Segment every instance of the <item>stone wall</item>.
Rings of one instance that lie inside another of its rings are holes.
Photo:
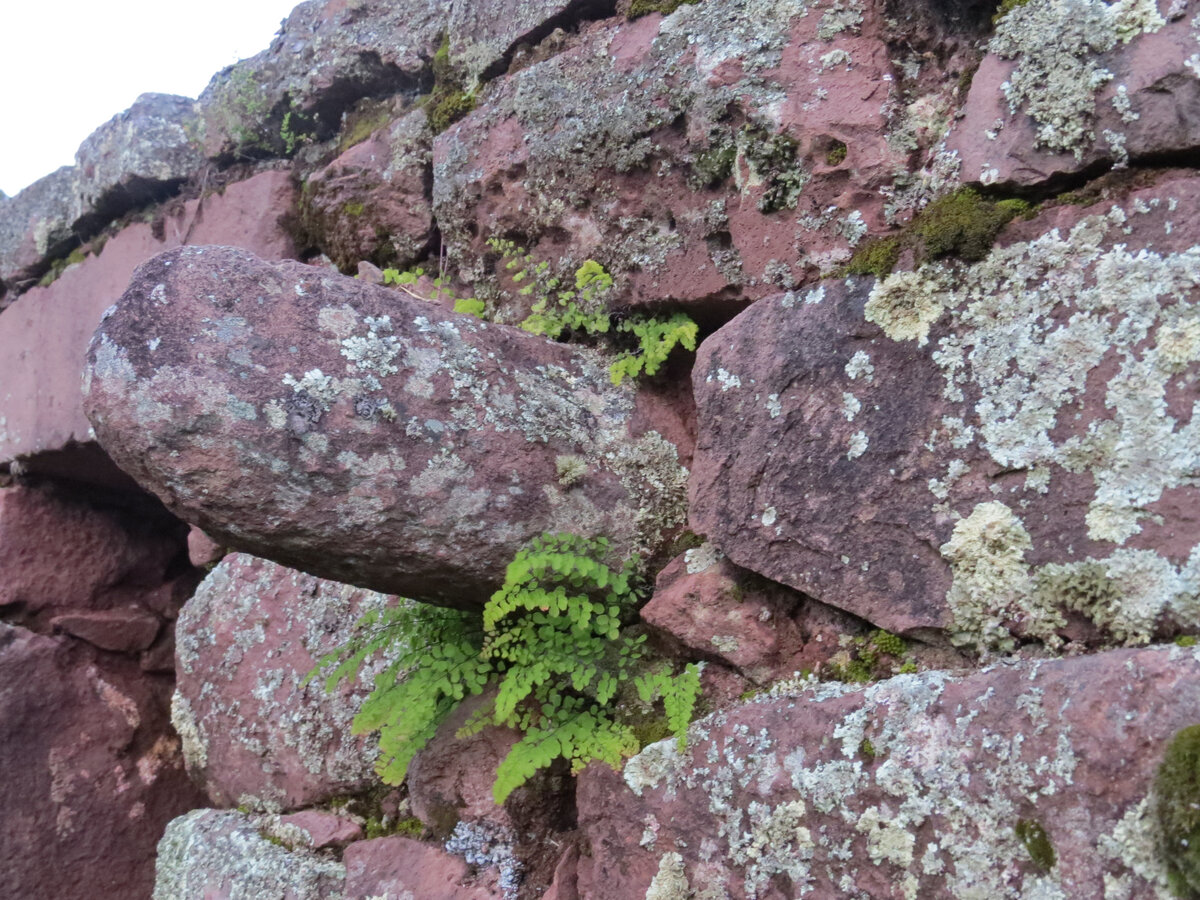
[[[1196,781],[1154,787],[1168,744],[1200,719],[1200,433],[1195,414],[1200,362],[1200,8],[1187,0],[492,0],[309,0],[295,9],[269,48],[218,73],[198,100],[146,94],[82,143],[76,161],[0,204],[0,715],[2,882],[25,897],[286,898],[1035,898],[1200,896],[1200,868],[1179,833]],[[330,692],[305,675],[367,616],[429,603],[478,615],[522,545],[553,531],[609,539],[614,556],[635,559],[645,601],[629,627],[668,663],[702,662],[703,704],[683,743],[650,734],[620,768],[551,766],[497,806],[491,783],[521,731],[495,726],[455,733],[488,709],[489,694],[463,704],[412,761],[404,785],[381,783],[376,738],[352,730],[384,658]],[[695,329],[658,364],[634,336],[654,324]],[[612,286],[592,289],[576,275],[601,268]],[[555,325],[569,301],[581,317]]]

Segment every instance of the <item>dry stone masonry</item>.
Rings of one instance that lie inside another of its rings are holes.
[[[1200,230],[1200,3],[1187,0],[307,0],[261,53],[218,72],[199,99],[145,94],[83,141],[75,162],[0,203],[0,847],[0,884],[13,896],[175,900],[485,900],[1162,900],[1200,896],[1200,776],[1187,769],[1200,755]],[[683,743],[627,682],[611,708],[635,743],[620,766],[552,764],[495,804],[496,771],[525,735],[493,723],[494,688],[459,704],[411,760],[403,785],[380,781],[378,739],[357,719],[381,672],[406,680],[423,653],[410,630],[331,692],[308,677],[319,658],[363,637],[362,617],[426,610],[472,622],[528,540],[554,531],[611,541],[613,559],[632,559],[641,600],[621,624],[658,661],[699,664],[702,706]],[[614,378],[610,365],[667,322],[696,327],[697,352],[676,347],[654,375]],[[519,327],[532,312],[589,322],[549,337]]]

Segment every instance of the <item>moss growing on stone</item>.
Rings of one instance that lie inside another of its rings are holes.
[[[881,279],[891,272],[898,261],[902,247],[900,238],[897,234],[868,240],[858,249],[844,268],[844,275],[869,275]]]
[[[831,166],[837,166],[844,162],[847,156],[848,148],[846,144],[839,140],[835,140],[829,149],[826,154],[826,163]]]
[[[712,187],[720,184],[731,176],[737,156],[736,145],[728,141],[712,147],[699,154],[692,164],[695,186],[700,187]]]
[[[434,86],[427,102],[426,112],[431,131],[436,136],[464,117],[473,110],[476,104],[475,94],[465,90],[462,77],[451,61],[449,55],[449,37],[445,35],[432,60]]]
[[[926,257],[931,259],[953,256],[970,261],[979,261],[986,257],[1001,229],[1017,216],[1029,210],[1030,205],[1021,199],[988,200],[969,187],[964,187],[934,201],[916,217],[912,225],[912,233],[920,240]]]
[[[1023,819],[1017,822],[1014,827],[1014,832],[1026,849],[1030,858],[1039,869],[1048,872],[1055,866],[1057,859],[1050,837],[1042,825],[1035,820]]]
[[[1162,835],[1162,846],[1170,884],[1177,897],[1200,898],[1200,724],[1184,728],[1175,735],[1168,746],[1155,780],[1156,816]]]
[[[762,128],[748,125],[743,127],[739,143],[752,172],[764,185],[764,190],[757,206],[764,214],[795,208],[801,191],[810,176],[800,167],[798,159],[799,143],[789,134],[782,132],[771,133]]]
[[[627,16],[629,20],[634,20],[652,13],[660,13],[665,16],[672,13],[683,5],[693,5],[700,0],[632,0]]]
[[[76,248],[66,257],[51,261],[50,267],[38,282],[38,286],[47,287],[59,278],[70,266],[84,261],[88,254],[81,248]]]
[[[1178,646],[1187,648],[1196,646],[1198,641],[1197,637],[1194,635],[1181,635],[1175,638],[1174,643]]]

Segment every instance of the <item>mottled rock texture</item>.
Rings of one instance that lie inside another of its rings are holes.
[[[426,192],[431,160],[430,147],[431,137],[424,110],[415,110],[346,151],[306,180],[302,204],[303,226],[313,242],[342,270],[353,270],[364,260],[403,269],[423,260],[432,242],[434,225]]]
[[[166,823],[202,801],[184,773],[178,739],[169,733],[166,704],[169,681],[143,673],[135,660],[102,653],[73,638],[41,635],[0,622],[0,763],[6,775],[0,783],[0,844],[0,881],[7,896],[122,898],[148,896],[153,878],[155,845]]]
[[[91,440],[91,428],[82,411],[80,388],[82,366],[88,343],[103,313],[122,294],[136,266],[161,251],[187,243],[221,243],[242,246],[268,259],[293,256],[294,241],[278,222],[291,210],[296,194],[286,172],[266,172],[227,186],[223,193],[188,202],[163,212],[155,223],[136,223],[124,228],[83,261],[66,269],[51,285],[31,288],[0,316],[0,442],[0,462],[61,451]],[[77,453],[59,464],[57,474],[79,480],[103,480],[108,474],[85,453]]]
[[[963,180],[1010,186],[1028,186],[1138,160],[1192,151],[1200,144],[1200,83],[1196,73],[1200,36],[1186,3],[1155,2],[1151,0],[1034,0],[1017,5],[1000,20],[971,86],[962,115],[948,134],[946,148],[960,157]]]
[[[595,766],[579,782],[580,823],[587,847],[578,864],[581,897],[686,896],[687,888],[733,898],[926,898],[1047,897],[1168,898],[1148,797],[1161,752],[1176,730],[1200,718],[1200,662],[1193,650],[1173,647],[1109,652],[1081,658],[1002,665],[965,677],[939,672],[902,676],[864,688],[812,684],[774,693],[693,724],[687,751],[679,755],[670,741],[650,746],[627,764],[623,776]],[[1030,849],[1018,834],[1021,821],[1043,828],[1056,861]],[[679,893],[661,893],[666,882],[681,885]]]
[[[268,837],[266,833],[270,818],[232,811],[199,809],[172,821],[159,843],[153,900],[247,900],[270,897],[282,900],[342,900],[346,868],[339,862],[304,849],[285,847],[280,839]]]
[[[467,863],[436,846],[397,836],[355,843],[346,849],[346,897],[435,897],[447,900],[498,900],[505,895],[493,885],[476,882]]]
[[[124,469],[163,498],[168,507],[222,543],[341,581],[453,606],[480,605],[497,586],[517,547],[547,530],[608,535],[622,552],[647,548],[679,520],[682,477],[674,448],[655,433],[633,434],[634,390],[612,385],[605,364],[595,356],[518,331],[451,314],[430,303],[298,263],[268,264],[241,250],[209,247],[173,250],[142,266],[93,341],[85,383],[85,406],[103,446]],[[569,485],[560,484],[558,458],[577,457],[587,470]]]
[[[704,342],[694,372],[700,430],[690,493],[692,522],[736,562],[892,630],[944,629],[957,644],[1005,649],[1021,636],[1056,646],[1066,639],[1143,643],[1155,635],[1196,627],[1200,614],[1198,534],[1192,474],[1198,469],[1192,391],[1200,359],[1200,336],[1194,315],[1200,271],[1189,211],[1200,201],[1200,184],[1189,175],[1167,174],[1156,185],[1094,207],[1060,206],[1012,227],[980,264],[934,263],[884,279],[836,281],[759,302]]]
[[[350,723],[370,688],[370,673],[328,694],[319,680],[303,683],[319,658],[349,641],[358,617],[389,602],[386,596],[317,578],[236,552],[217,564],[184,607],[176,628],[177,684],[171,719],[182,738],[189,773],[206,791],[213,805],[289,811],[373,788],[374,743],[350,734]]]
[[[567,273],[591,256],[619,277],[622,304],[757,297],[837,265],[868,232],[883,228],[885,199],[908,150],[888,143],[895,73],[884,38],[882,10],[862,3],[813,4],[802,0],[734,0],[681,6],[669,16],[651,15],[615,27],[587,30],[570,47],[499,82],[472,114],[434,140],[434,209],[451,257],[480,292],[488,287],[488,237],[513,238]],[[521,318],[529,301],[512,290],[499,305],[504,315]]]

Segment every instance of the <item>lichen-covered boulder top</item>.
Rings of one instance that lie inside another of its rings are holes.
[[[559,531],[608,536],[626,554],[650,545],[682,518],[682,470],[673,447],[654,432],[633,432],[634,390],[612,385],[604,362],[590,353],[446,311],[437,305],[299,263],[268,264],[234,247],[186,247],[160,255],[143,265],[94,338],[85,375],[85,408],[101,444],[114,460],[178,514],[224,544],[332,579],[447,605],[479,605],[499,584],[516,549],[536,534]],[[573,477],[559,482],[565,459]]]
[[[1200,468],[1200,422],[1192,412],[1200,359],[1200,248],[1192,214],[1200,202],[1200,180],[1169,172],[1156,186],[1135,191],[1118,203],[1051,209],[1032,221],[1015,223],[986,259],[976,264],[935,263],[882,280],[836,281],[758,302],[702,344],[694,372],[699,434],[691,487],[691,521],[735,562],[894,630],[945,628],[958,644],[1008,649],[1017,635],[1056,645],[1067,639],[1139,643],[1197,623],[1200,566],[1195,477]]]
[[[1063,660],[1003,664],[962,678],[935,671],[898,677],[866,687],[809,682],[776,691],[692,725],[687,752],[679,754],[671,740],[651,745],[626,765],[623,776],[596,765],[579,782],[579,823],[591,850],[578,864],[580,897],[662,897],[707,896],[737,898],[872,898],[876,900],[986,900],[996,898],[1167,900],[1166,875],[1156,842],[1151,783],[1164,746],[1178,729],[1200,719],[1200,659],[1193,647],[1117,651]],[[1046,844],[1021,839],[1035,825],[1045,833]],[[681,886],[678,894],[661,891],[670,882]]]

